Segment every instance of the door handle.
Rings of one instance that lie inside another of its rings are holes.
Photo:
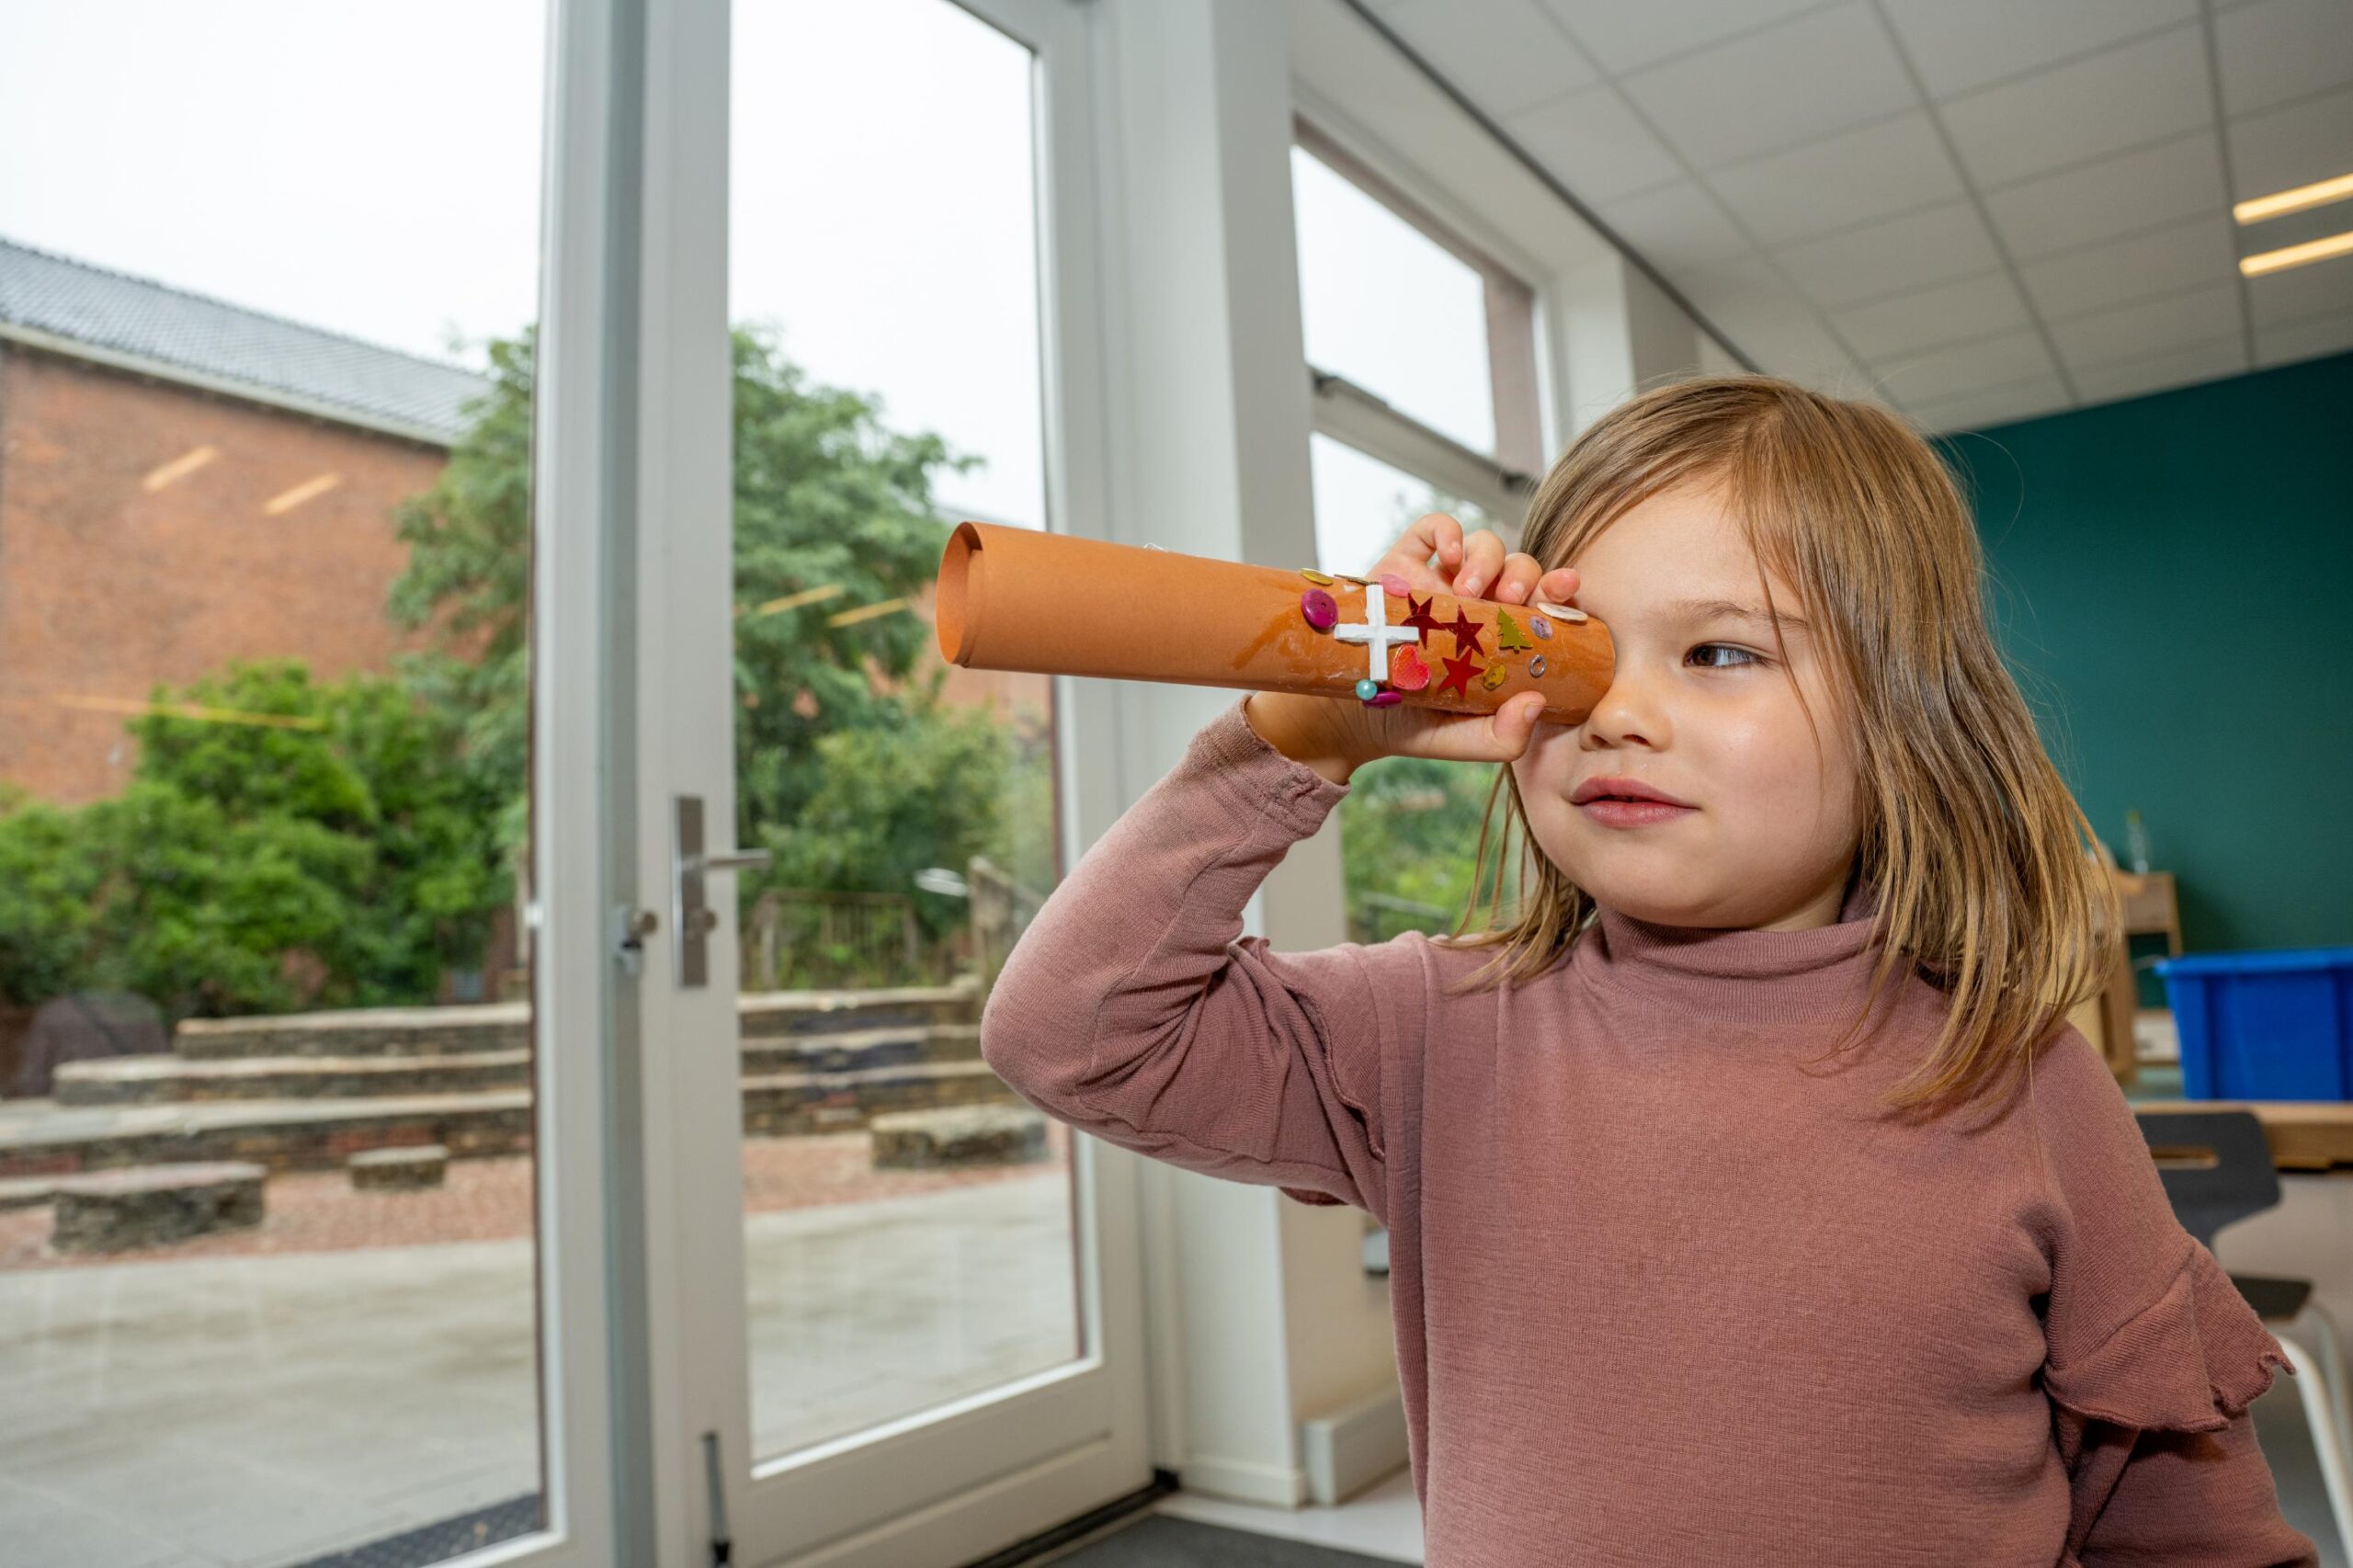
[[[719,912],[708,903],[706,879],[710,873],[736,871],[767,866],[773,858],[767,849],[710,853],[704,847],[704,801],[699,795],[679,795],[675,798],[674,828],[674,907],[673,939],[675,971],[679,986],[698,988],[708,985],[708,938],[720,924]]]

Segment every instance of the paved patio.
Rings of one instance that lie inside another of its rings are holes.
[[[531,1242],[508,1239],[41,1268],[0,1274],[0,1535],[8,1562],[30,1568],[276,1568],[533,1492],[539,1483]],[[745,1221],[755,1427],[762,1453],[781,1452],[1060,1362],[1076,1351],[1067,1174],[1060,1165],[965,1187],[750,1216]]]

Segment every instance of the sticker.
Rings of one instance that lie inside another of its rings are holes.
[[[1370,700],[1370,705],[1376,708],[1392,706],[1402,703],[1404,699],[1401,693],[1393,690],[1385,690],[1379,693]]]
[[[1403,576],[1395,574],[1384,574],[1378,580],[1390,596],[1404,598],[1410,597],[1410,585]]]
[[[1531,677],[1540,677],[1544,675],[1548,663],[1544,655],[1538,654],[1531,659],[1529,667],[1529,673]]]
[[[1313,628],[1320,631],[1329,631],[1336,623],[1338,617],[1336,602],[1330,594],[1320,588],[1309,590],[1302,596],[1301,606],[1304,618]]]
[[[1494,690],[1501,687],[1507,677],[1507,666],[1499,661],[1489,664],[1483,674],[1482,682],[1486,689]]]
[[[1532,608],[1565,622],[1581,623],[1589,619],[1586,611],[1560,606],[1539,600],[1531,602]]]
[[[1414,628],[1427,636],[1446,629],[1446,623],[1438,619],[1431,610],[1437,596],[1415,597],[1408,594],[1409,613],[1401,624]]]
[[[1473,653],[1483,651],[1480,637],[1485,629],[1483,624],[1469,617],[1459,600],[1456,615],[1447,627],[1454,637],[1459,653]]]
[[[1529,630],[1538,640],[1548,639],[1552,633],[1552,628],[1548,619],[1541,615],[1530,616]]]
[[[1422,658],[1419,649],[1410,643],[1398,648],[1392,663],[1390,680],[1399,690],[1416,691],[1426,688],[1431,677],[1431,670]]]
[[[1355,691],[1359,699],[1369,702],[1372,700],[1380,690],[1378,683],[1370,679],[1361,679],[1356,683]]]
[[[1514,651],[1529,648],[1531,642],[1507,610],[1499,610],[1496,629],[1498,651]]]
[[[1338,641],[1365,643],[1368,647],[1368,677],[1377,684],[1386,677],[1392,644],[1417,642],[1421,633],[1408,627],[1390,624],[1386,619],[1387,595],[1380,583],[1366,585],[1366,621],[1337,626],[1332,633]]]
[[[1470,678],[1480,671],[1481,664],[1476,653],[1467,652],[1444,657],[1445,674],[1437,689],[1440,695],[1449,687],[1467,699],[1468,695],[1467,684]]]
[[[1334,580],[1332,576],[1314,570],[1302,568],[1300,573],[1306,580],[1320,585],[1330,585]]]

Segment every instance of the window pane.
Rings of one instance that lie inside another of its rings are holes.
[[[1342,442],[1318,434],[1311,437],[1312,478],[1319,562],[1325,571],[1362,574],[1385,553],[1408,525],[1426,514],[1440,511],[1455,517],[1467,532],[1495,526],[1482,508]]]
[[[1454,930],[1471,896],[1480,821],[1495,771],[1492,767],[1390,756],[1358,769],[1340,810],[1345,894],[1350,940],[1377,943],[1408,928],[1434,932]],[[1429,483],[1328,437],[1313,437],[1313,477],[1320,563],[1324,570],[1360,574],[1370,570],[1409,523],[1429,511],[1449,512],[1468,530],[1491,526],[1484,515]]]
[[[289,1564],[424,1530],[397,1558],[420,1563],[532,1530],[542,1515],[532,1115],[536,1085],[520,885],[528,857],[525,603],[544,6],[510,0],[408,0],[404,6],[22,0],[0,8],[0,142],[41,152],[0,165],[0,1557],[14,1562]]]
[[[770,848],[772,868],[743,877],[745,1241],[754,1458],[771,1460],[1048,1369],[1082,1354],[1068,1132],[1017,1098],[979,1060],[977,1022],[989,982],[1055,879],[1054,744],[1048,678],[944,668],[929,622],[934,577],[952,522],[971,515],[1028,527],[1045,525],[1031,88],[1029,51],[944,0],[735,0],[731,309],[737,324],[735,557],[740,843]],[[934,435],[984,464],[961,474],[942,462]]]
[[[1337,374],[1387,401],[1393,408],[1476,450],[1493,453],[1497,443],[1487,346],[1484,280],[1477,271],[1303,149],[1293,147],[1292,165],[1304,335],[1309,364]]]

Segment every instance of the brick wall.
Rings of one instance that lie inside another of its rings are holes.
[[[390,521],[393,503],[431,487],[447,458],[442,450],[12,346],[0,347],[0,777],[50,801],[75,804],[117,792],[134,761],[122,714],[73,708],[65,697],[146,700],[153,683],[185,684],[234,658],[300,656],[319,679],[389,669],[391,653],[415,641],[398,636],[383,613],[385,594],[405,560]],[[205,445],[219,452],[211,461],[151,491],[145,480],[159,468]],[[329,473],[336,485],[272,515],[272,499]]]

